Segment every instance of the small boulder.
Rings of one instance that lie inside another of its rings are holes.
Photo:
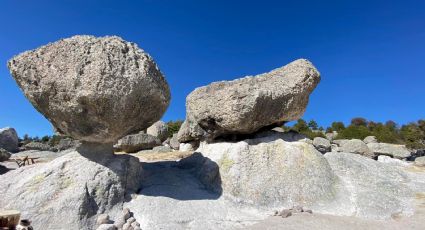
[[[170,140],[170,143],[169,144],[171,148],[175,150],[179,150],[180,144],[180,142],[178,140],[178,135],[179,134],[175,133]]]
[[[367,144],[368,148],[377,156],[382,155],[392,156],[391,157],[399,159],[403,159],[407,158],[411,156],[411,151],[407,149],[405,145],[401,145],[385,143],[371,143]]]
[[[200,145],[195,141],[191,141],[193,142],[184,143],[180,143],[179,150],[180,151],[184,152],[195,151],[195,149]]]
[[[313,140],[313,144],[319,152],[323,153],[330,152],[331,150],[331,145],[330,141],[324,138],[320,137],[315,137]]]
[[[366,144],[373,143],[378,143],[378,141],[376,137],[374,136],[368,136],[363,140]]]
[[[334,140],[338,134],[338,132],[334,131],[330,133],[326,133],[325,135],[327,140],[328,139],[330,141]]]
[[[171,147],[167,146],[157,146],[152,149],[153,152],[162,153],[170,152],[172,151]]]
[[[117,141],[119,142],[113,147],[118,151],[123,151],[129,153],[133,153],[142,150],[151,149],[157,146],[161,146],[161,141],[157,137],[144,133],[139,133],[137,134],[129,135]]]
[[[10,152],[16,152],[19,150],[18,145],[19,145],[19,141],[18,136],[15,129],[13,128],[8,127],[0,129],[0,148],[2,148]]]
[[[168,135],[168,127],[166,123],[162,121],[158,121],[155,123],[147,129],[146,133],[148,134],[159,138],[161,142],[165,141],[167,139]]]
[[[11,157],[11,153],[10,153],[6,150],[2,148],[0,148],[0,162],[6,161]]]
[[[100,214],[97,218],[96,223],[97,225],[108,224],[110,223],[110,218],[108,214]]]
[[[425,166],[425,156],[421,156],[423,157],[417,157],[415,160],[415,165],[418,166]]]
[[[352,140],[343,141],[341,142],[340,147],[340,151],[349,153],[353,153],[362,155],[366,157],[372,158],[373,156],[373,154],[368,147],[364,142],[358,139],[350,139]]]

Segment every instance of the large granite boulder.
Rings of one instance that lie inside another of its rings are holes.
[[[333,198],[335,177],[326,159],[310,144],[299,141],[292,141],[290,136],[285,133],[276,133],[272,135],[242,141],[234,143],[228,142],[208,143],[202,142],[195,154],[199,153],[204,157],[204,161],[200,164],[199,175],[200,180],[213,191],[221,192],[226,196],[243,204],[254,205],[260,207],[291,207],[295,205],[310,206]]]
[[[75,36],[46,45],[34,50],[25,52],[14,57],[8,62],[8,66],[14,78],[34,107],[46,117],[60,133],[66,134],[85,142],[114,143],[120,138],[130,133],[146,129],[161,118],[169,104],[170,98],[169,88],[165,79],[157,66],[151,57],[134,43],[127,42],[116,36],[97,37],[91,36]]]
[[[6,150],[2,148],[0,148],[0,162],[5,161],[6,161],[11,157],[11,153]]]
[[[10,152],[17,152],[18,150],[19,141],[17,133],[14,128],[7,127],[5,128],[1,128],[0,131],[0,148],[2,148]]]
[[[392,156],[391,157],[399,159],[403,159],[407,158],[411,156],[411,151],[407,149],[405,145],[401,145],[385,143],[369,143],[367,144],[368,148],[377,156],[382,155]]]
[[[425,166],[425,156],[421,156],[423,157],[418,157],[416,158],[414,163],[416,164],[414,165],[421,166]]]
[[[178,135],[176,132],[170,139],[169,144],[171,148],[175,150],[179,150],[180,144],[180,142],[178,140]]]
[[[212,139],[219,136],[231,134],[251,134],[265,127],[281,125],[284,122],[298,119],[303,115],[309,100],[309,96],[320,81],[320,74],[310,62],[304,59],[299,59],[283,67],[274,70],[268,73],[252,76],[242,78],[231,81],[224,81],[211,83],[210,85],[198,88],[189,94],[186,99],[186,119],[185,124],[179,133],[179,142],[185,142],[203,138]]]
[[[329,140],[321,137],[315,137],[313,140],[313,144],[319,152],[323,153],[330,152],[331,150],[331,144]]]
[[[105,212],[114,218],[121,210],[123,203],[130,199],[131,194],[136,192],[139,188],[142,169],[137,158],[127,155],[114,155],[111,145],[83,146],[74,151],[47,163],[40,163],[16,169],[0,176],[0,208],[21,210],[21,219],[31,219],[34,229],[64,229],[63,225],[68,229],[95,229],[97,216]],[[100,152],[103,157],[98,157]]]
[[[151,149],[162,144],[158,137],[154,136],[141,132],[141,133],[130,135],[128,135],[120,139],[114,147],[117,151],[123,151],[129,153],[133,153],[142,150]]]
[[[162,142],[166,140],[168,136],[168,127],[166,123],[162,121],[157,121],[151,126],[147,129],[146,133],[150,135],[158,137],[161,141]]]
[[[352,140],[341,141],[339,150],[342,152],[353,153],[358,154],[371,158],[374,156],[373,154],[368,147],[364,142],[358,139],[350,139]]]

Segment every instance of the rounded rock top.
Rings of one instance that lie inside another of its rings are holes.
[[[166,80],[152,58],[134,43],[128,42],[116,36],[95,37],[78,35],[51,43],[36,49],[22,53],[9,60],[8,66],[12,75],[26,96],[38,111],[48,119],[58,131],[83,141],[99,143],[112,143],[124,136],[147,128],[160,119],[170,103],[170,91]]]

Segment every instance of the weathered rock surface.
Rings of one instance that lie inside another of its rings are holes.
[[[31,142],[29,143],[24,145],[25,150],[31,150],[48,151],[54,151],[57,150],[53,148],[49,145],[44,143],[38,142]]]
[[[191,142],[185,143],[180,143],[179,150],[182,151],[195,151],[195,149],[200,145],[195,141]]]
[[[341,141],[339,150],[343,152],[353,153],[358,154],[371,158],[374,156],[373,154],[368,147],[363,141],[356,139],[350,139],[352,140]]]
[[[404,216],[413,214],[413,201],[415,194],[413,190],[408,186],[410,180],[407,174],[399,168],[369,159],[358,154],[329,152],[324,155],[333,171],[337,175],[338,179],[336,197],[333,204],[327,212],[331,214],[351,216],[355,216],[370,219],[388,219],[400,216]]]
[[[319,152],[323,153],[330,152],[331,150],[331,144],[329,140],[321,137],[315,137],[313,140],[313,144]]]
[[[376,156],[381,155],[385,155],[390,156],[394,158],[401,159],[407,158],[411,156],[411,151],[407,149],[405,145],[400,145],[385,143],[371,143],[367,144],[368,147]]]
[[[200,169],[199,177],[201,181],[215,191],[222,189],[223,194],[242,203],[266,207],[291,207],[295,205],[309,206],[324,200],[331,199],[334,193],[333,186],[335,178],[325,158],[310,144],[303,142],[289,142],[286,133],[277,133],[270,136],[246,140],[235,143],[223,142],[208,144],[204,141],[196,151],[202,154],[206,159]]]
[[[377,161],[383,163],[388,164],[394,166],[402,167],[406,167],[411,165],[411,163],[390,157],[385,155],[381,155],[377,157]]]
[[[143,133],[139,133],[137,134],[129,135],[124,137],[120,139],[116,145],[114,145],[114,148],[118,151],[123,151],[129,153],[137,152],[138,151],[142,150],[151,149],[162,144],[158,137]]]
[[[95,229],[97,216],[103,213],[107,213],[113,217],[122,209],[123,202],[129,199],[130,195],[138,190],[142,169],[137,158],[126,155],[113,155],[113,150],[111,146],[80,146],[78,152],[74,151],[47,163],[39,163],[14,170],[0,176],[0,193],[2,197],[0,201],[0,207],[7,209],[16,209],[22,212],[21,218],[31,219],[34,229],[63,229],[63,225],[68,229]],[[101,159],[98,154],[102,154]]]
[[[6,150],[2,148],[0,148],[0,162],[5,161],[6,161],[11,157],[11,153],[10,153]]]
[[[148,128],[146,133],[150,135],[158,137],[161,141],[162,142],[166,140],[168,136],[168,127],[166,123],[162,121],[158,121]]]
[[[0,129],[0,148],[2,148],[10,152],[17,152],[18,150],[18,146],[19,142],[17,134],[14,128],[7,127],[5,128]]]
[[[425,156],[421,157],[417,157],[415,160],[415,165],[420,166],[425,166]]]
[[[264,127],[279,125],[287,121],[296,120],[302,116],[308,103],[309,96],[320,81],[320,74],[310,62],[304,59],[299,59],[283,67],[274,70],[268,73],[243,78],[230,81],[226,81],[216,82],[206,86],[198,88],[188,95],[186,102],[186,121],[179,135],[179,141],[183,142],[203,138],[200,135],[205,131],[207,138],[214,138],[218,136],[230,134],[250,134],[255,132]]]
[[[170,98],[169,88],[165,79],[151,57],[134,43],[127,42],[116,36],[107,37],[75,36],[46,45],[34,50],[25,52],[14,57],[8,62],[8,66],[14,78],[34,107],[46,117],[60,133],[67,134],[76,139],[88,142],[113,143],[127,134],[146,129],[161,118],[169,104]]]
[[[376,137],[374,136],[368,136],[363,140],[366,144],[373,143],[378,143],[378,141]]]

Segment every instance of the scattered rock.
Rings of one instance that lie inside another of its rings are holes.
[[[155,123],[147,129],[146,133],[148,134],[159,138],[161,142],[165,141],[167,139],[168,135],[168,127],[166,123],[162,121],[158,121]]]
[[[180,144],[180,142],[178,140],[178,135],[179,134],[175,133],[170,140],[170,143],[169,144],[171,148],[175,150],[179,150]]]
[[[324,138],[320,137],[315,137],[312,144],[314,145],[319,152],[323,153],[330,152],[331,150],[331,145],[330,141]]]
[[[425,156],[421,156],[423,157],[417,157],[415,160],[415,165],[420,166],[425,166]]]
[[[377,156],[381,155],[385,155],[390,156],[394,158],[401,159],[407,158],[411,156],[411,151],[408,150],[405,145],[400,145],[384,143],[370,143],[366,145],[369,147],[368,148]]]
[[[410,166],[411,164],[405,161],[400,160],[398,159],[392,158],[388,156],[384,155],[380,155],[379,157],[378,155],[377,161],[383,163],[395,166],[404,167]]]
[[[303,208],[304,207],[298,206],[293,206],[292,208],[288,209],[284,209],[281,211],[280,212],[278,211],[275,212],[275,216],[281,216],[282,218],[286,218],[292,216],[294,214],[302,213],[304,212],[312,214],[312,210]]]
[[[113,147],[118,151],[123,151],[129,153],[133,153],[142,150],[151,149],[157,146],[161,146],[161,141],[157,137],[147,134],[143,133],[139,133],[137,134],[129,135],[124,137],[117,141],[119,142]]]
[[[6,161],[11,157],[11,153],[10,153],[6,150],[2,148],[0,148],[0,162]]]
[[[309,101],[309,96],[320,81],[320,74],[310,62],[304,59],[299,59],[283,67],[276,69],[271,72],[229,81],[214,82],[207,86],[200,87],[191,92],[186,99],[186,124],[183,125],[183,131],[179,135],[179,140],[186,142],[193,140],[206,138],[211,139],[222,135],[235,134],[251,134],[264,127],[279,126],[285,122],[299,119],[303,114]],[[206,133],[206,137],[201,136],[199,130],[194,131],[192,130],[200,128]]]
[[[86,144],[79,147],[78,149],[44,164],[36,164],[16,169],[0,176],[0,193],[2,197],[0,201],[0,207],[7,209],[14,208],[21,210],[23,217],[31,217],[35,229],[55,229],[59,226],[66,226],[70,229],[95,229],[97,216],[102,213],[113,213],[122,208],[123,202],[139,189],[142,169],[138,159],[129,155],[114,155],[111,145],[96,145]]]
[[[0,129],[0,148],[2,148],[8,151],[13,153],[18,151],[18,147],[19,143],[18,136],[14,128],[7,127],[5,128]]]
[[[350,139],[352,140],[341,141],[340,144],[340,151],[349,153],[353,153],[358,154],[371,158],[373,157],[373,153],[369,150],[368,146],[362,141],[357,139]]]
[[[34,107],[48,119],[60,133],[66,134],[76,139],[88,142],[107,143],[114,143],[120,138],[130,133],[146,129],[155,122],[159,120],[169,105],[170,95],[168,84],[157,66],[151,57],[134,43],[127,42],[116,36],[97,37],[91,36],[74,36],[70,38],[60,40],[31,51],[24,52],[14,57],[7,63],[12,75]]]
[[[44,143],[38,142],[31,142],[25,145],[24,146],[25,150],[31,150],[48,151],[54,151],[57,150],[53,148],[49,145]]]
[[[373,143],[378,143],[378,141],[376,137],[374,136],[368,136],[363,140],[366,144]]]

